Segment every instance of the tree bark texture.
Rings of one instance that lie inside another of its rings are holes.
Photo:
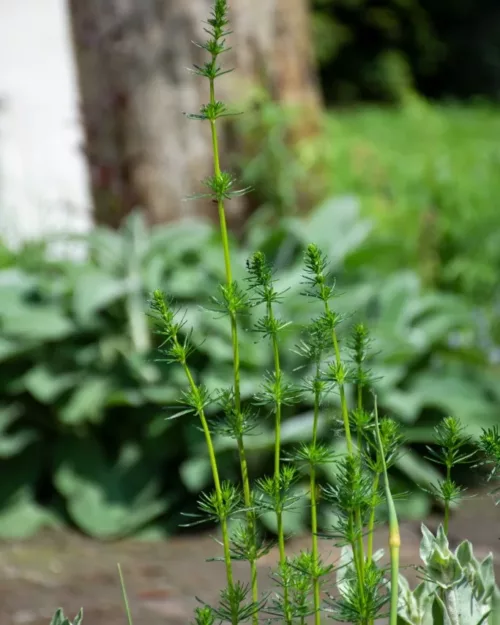
[[[135,208],[144,208],[151,223],[167,222],[187,216],[215,216],[213,203],[200,201],[183,201],[186,196],[202,191],[201,180],[212,173],[211,148],[208,124],[187,119],[182,112],[197,112],[208,97],[208,82],[186,70],[194,64],[203,64],[206,54],[191,42],[206,40],[202,21],[207,18],[212,7],[212,0],[69,0],[80,88],[83,121],[86,131],[86,153],[91,174],[95,222],[118,226],[125,215]],[[256,84],[264,87],[278,101],[304,106],[315,115],[320,109],[320,97],[315,75],[309,29],[307,0],[233,0],[229,3],[232,33],[228,40],[232,50],[221,58],[225,66],[236,70],[218,80],[217,98],[236,104],[249,87]],[[223,159],[232,135],[223,128],[221,134],[222,167],[230,170],[232,165]],[[243,210],[243,200],[232,199],[229,205],[229,219],[237,221]]]

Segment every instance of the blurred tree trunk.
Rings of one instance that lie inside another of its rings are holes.
[[[207,19],[213,0],[69,0],[80,86],[83,120],[86,130],[86,152],[91,173],[96,222],[117,226],[128,212],[137,207],[145,208],[150,222],[165,222],[189,215],[215,215],[211,202],[183,202],[186,196],[201,190],[200,180],[211,173],[211,148],[208,125],[188,120],[182,112],[196,112],[207,99],[207,82],[185,70],[195,63],[203,63],[203,52],[191,43],[205,39],[202,20]],[[237,70],[219,80],[217,98],[237,102],[251,85],[259,84],[267,89],[276,100],[304,106],[311,114],[303,116],[305,133],[322,108],[312,58],[307,0],[231,0],[230,7],[233,33],[230,38],[231,52],[223,56],[224,64]],[[237,221],[243,210],[243,200],[233,199],[229,218]],[[221,155],[231,140],[229,132],[221,132]]]

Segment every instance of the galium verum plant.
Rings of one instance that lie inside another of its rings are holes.
[[[325,617],[358,625],[373,625],[378,618],[389,615],[390,625],[479,625],[490,619],[489,625],[497,625],[499,596],[494,579],[491,556],[479,563],[466,540],[452,553],[447,538],[451,505],[462,493],[452,479],[453,466],[473,461],[474,453],[467,450],[471,442],[456,419],[448,417],[436,429],[436,446],[428,450],[433,460],[445,466],[445,478],[432,490],[444,503],[444,523],[435,536],[424,526],[421,550],[423,582],[413,591],[399,570],[400,533],[388,472],[397,460],[404,442],[398,424],[386,417],[379,420],[375,384],[369,365],[371,355],[369,331],[361,322],[350,327],[347,319],[335,310],[336,290],[326,257],[313,242],[304,252],[304,297],[311,299],[311,321],[295,351],[301,356],[306,374],[299,389],[290,384],[282,367],[283,334],[294,320],[281,320],[278,309],[286,294],[278,288],[275,274],[263,253],[255,252],[247,262],[247,280],[244,286],[234,280],[226,215],[226,202],[249,191],[237,189],[234,177],[221,168],[217,122],[233,113],[216,96],[216,80],[230,71],[219,66],[220,56],[227,51],[228,9],[226,0],[216,0],[206,25],[207,41],[196,44],[209,56],[204,65],[194,65],[193,72],[208,81],[208,102],[191,119],[210,123],[213,152],[213,174],[203,181],[207,191],[194,197],[208,197],[217,204],[225,279],[207,309],[227,318],[231,333],[233,377],[231,386],[214,391],[197,379],[189,362],[197,347],[181,312],[170,298],[158,290],[152,294],[150,312],[161,340],[160,359],[181,368],[187,386],[180,399],[181,409],[168,418],[196,417],[204,436],[214,489],[201,494],[192,524],[207,522],[219,525],[226,582],[217,605],[201,604],[194,616],[195,625],[252,622],[256,625],[262,619],[303,625],[310,616],[319,625]],[[269,343],[271,370],[264,375],[260,392],[249,402],[242,402],[240,372],[240,319],[257,318],[252,329]],[[303,496],[297,485],[302,471],[308,475],[311,536],[311,548],[291,558],[286,552],[285,515],[293,513]],[[247,437],[259,432],[265,412],[272,416],[274,433],[273,474],[251,482],[248,467]],[[281,430],[285,408],[296,404],[306,394],[312,395],[313,419],[310,441],[290,451],[282,449]],[[256,563],[272,546],[259,534],[259,517],[265,513],[275,514],[279,564],[273,575],[276,590],[269,596],[260,596]],[[214,439],[215,434],[233,438],[239,459],[241,482],[240,486],[221,479]],[[389,523],[389,569],[380,564],[383,553],[373,551],[373,535],[382,504],[386,506]],[[345,438],[346,453],[335,455],[320,434],[320,420],[325,420]],[[500,465],[500,436],[494,431],[482,434],[481,449],[496,465]],[[330,540],[341,551],[337,563],[325,564],[320,556],[319,538]],[[334,509],[336,521],[319,531],[319,505],[329,504]],[[248,561],[250,584],[235,579],[233,561]],[[335,482],[322,484],[322,468],[334,463]],[[52,625],[69,625],[61,610],[57,612]],[[326,584],[335,573],[336,594],[326,592]],[[132,622],[122,578],[128,620]],[[212,419],[214,405],[222,417]]]
[[[248,276],[246,289],[233,280],[230,249],[224,202],[249,190],[236,190],[234,177],[221,169],[216,121],[230,114],[226,105],[215,98],[215,80],[227,72],[218,65],[219,56],[227,50],[228,9],[226,0],[216,0],[206,31],[210,38],[199,46],[210,55],[204,66],[195,66],[194,72],[209,81],[209,101],[192,119],[210,122],[213,150],[214,174],[204,181],[209,193],[200,194],[217,202],[226,279],[213,301],[213,309],[229,318],[233,356],[233,386],[213,394],[194,380],[187,360],[193,348],[186,331],[181,343],[182,322],[178,322],[171,303],[156,291],[152,306],[165,340],[163,347],[168,359],[183,366],[189,387],[182,400],[188,410],[199,417],[206,441],[215,487],[214,492],[202,495],[199,506],[205,517],[220,524],[227,581],[219,606],[200,608],[196,614],[197,624],[223,620],[235,623],[250,618],[257,624],[260,614],[291,624],[312,615],[317,625],[325,611],[340,621],[372,625],[389,602],[390,625],[398,623],[399,599],[399,527],[387,471],[395,462],[404,441],[396,423],[386,417],[379,422],[376,398],[372,397],[374,381],[368,368],[370,339],[366,326],[357,323],[351,331],[349,356],[344,355],[338,329],[346,320],[334,309],[335,285],[328,269],[328,260],[314,243],[308,246],[304,259],[305,296],[320,302],[319,310],[298,350],[313,372],[299,390],[288,384],[281,366],[281,335],[292,320],[281,320],[276,310],[285,294],[277,289],[272,268],[261,251],[254,254],[247,263]],[[241,405],[239,336],[241,316],[260,306],[264,312],[252,328],[270,342],[273,366],[263,380],[262,389],[249,407]],[[300,496],[294,491],[300,464],[309,472],[312,548],[290,560],[286,555],[283,519],[285,512],[292,511]],[[445,535],[448,527],[450,504],[460,495],[451,477],[451,468],[472,458],[460,451],[467,442],[456,421],[450,417],[436,431],[436,441],[442,452],[429,452],[446,467],[446,478],[434,490],[445,503]],[[274,468],[272,476],[259,479],[253,491],[249,476],[245,438],[258,430],[258,415],[267,407],[274,417]],[[281,449],[281,429],[283,408],[299,400],[301,393],[312,393],[314,409],[311,441],[287,456]],[[279,564],[275,578],[278,588],[272,598],[260,599],[257,581],[257,560],[270,548],[261,542],[256,529],[260,513],[272,511],[276,517]],[[235,438],[240,461],[242,490],[220,480],[212,435],[216,431]],[[346,440],[347,454],[337,459],[318,437],[318,421],[332,392],[339,394],[340,424],[335,410],[330,415],[331,423],[341,427]],[[338,519],[326,536],[342,549],[339,565],[324,566],[319,555],[318,502],[320,498],[335,507]],[[381,554],[373,554],[373,535],[378,507],[385,501],[389,518],[390,580],[378,563]],[[231,562],[235,559],[249,560],[251,589],[234,580]],[[336,569],[338,595],[321,602],[321,582]],[[336,483],[323,487],[317,483],[322,464],[336,463]],[[208,423],[205,408],[218,401],[224,416],[222,422]],[[237,516],[242,522],[230,534],[228,520]],[[349,400],[351,389],[355,389],[353,406]]]

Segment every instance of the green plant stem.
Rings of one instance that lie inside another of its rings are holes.
[[[398,519],[394,502],[390,488],[385,456],[380,433],[378,416],[377,400],[375,396],[375,424],[380,455],[383,469],[385,490],[389,520],[389,544],[391,567],[391,586],[390,609],[390,625],[397,625],[398,615],[398,591],[399,569],[400,543],[401,545]]]
[[[361,385],[358,384],[357,389],[357,405],[358,411],[362,411],[363,408],[362,389]],[[362,433],[361,429],[358,423],[357,428],[357,446],[360,454],[362,449]]]
[[[282,405],[280,397],[276,397],[275,408],[275,439],[274,462],[274,477],[276,496],[279,496],[280,489],[281,447],[281,415]],[[280,506],[276,511],[279,549],[280,565],[281,569],[285,572],[286,561],[285,542],[283,524],[283,513]],[[276,382],[281,379],[281,370],[279,348],[278,342],[276,334],[272,334],[272,342],[275,378]],[[288,590],[287,584],[283,585],[283,596],[285,616],[285,622],[289,625],[291,624]],[[268,301],[267,306],[267,313],[270,320],[274,319],[272,304]]]
[[[363,567],[364,563],[363,559],[363,552],[359,548],[359,539],[355,538],[350,544],[353,554],[353,560],[358,581],[358,589],[360,596],[361,603],[364,604],[364,571]],[[356,514],[353,512],[349,512],[349,522],[351,527],[356,531],[357,524],[356,519]]]
[[[320,585],[317,570],[319,566],[319,560],[318,539],[317,534],[318,530],[317,513],[316,473],[315,467],[311,467],[310,483],[311,495],[311,509],[312,543],[312,550],[315,572],[313,579],[313,594],[315,617],[315,625],[319,625],[321,621],[320,604]]]
[[[253,538],[254,556],[256,553],[256,522],[255,513],[252,506],[252,500],[247,461],[243,437],[238,433],[237,441],[243,489],[244,503],[247,510],[247,527]],[[231,311],[230,316],[233,357],[234,397],[236,414],[241,418],[240,366],[240,360],[237,319],[235,313]],[[226,280],[228,286],[233,283],[229,241],[224,201],[221,197],[218,201],[218,212],[223,251]],[[216,121],[210,120],[213,154],[214,174],[218,178],[221,174],[218,139]],[[257,604],[259,597],[256,558],[250,559],[252,598],[253,602]],[[210,102],[213,106],[216,101],[214,79],[210,79]],[[252,618],[254,625],[258,624],[258,616],[257,611]]]
[[[222,533],[224,557],[228,587],[231,594],[234,592],[234,581],[231,558],[229,534],[226,515],[223,512],[223,499],[222,490],[213,442],[203,405],[197,405],[196,413],[200,420],[204,434],[212,474],[214,482],[216,497],[220,513],[219,517]],[[176,354],[182,354],[182,357],[178,359],[188,383],[193,397],[199,399],[199,389],[196,384],[186,359],[186,352],[177,335],[177,330],[172,330],[169,334],[169,338],[173,344],[173,348]],[[238,621],[238,614],[232,614],[232,624],[237,625]],[[162,317],[167,318],[167,313],[165,303],[163,303]]]
[[[279,486],[281,459],[281,399],[276,396],[275,407],[275,434],[274,457],[274,478],[277,487]],[[277,383],[281,376],[281,370],[279,348],[278,341],[275,333],[272,337],[272,343],[274,366],[275,379]],[[270,320],[274,319],[272,304],[268,302],[267,305],[267,313]]]
[[[120,583],[125,610],[127,618],[128,625],[133,625],[133,621],[129,604],[124,577],[122,571],[121,566],[118,562],[117,566],[120,580]]]
[[[278,485],[279,483],[280,472],[281,446],[281,402],[278,397],[275,406],[276,413],[275,418],[275,442],[274,465],[274,475]],[[273,336],[273,348],[276,380],[279,380],[281,375],[280,362],[277,338]]]
[[[208,424],[204,410],[198,412],[204,434],[213,478],[215,487],[216,495],[220,507],[222,510],[223,502],[222,492],[215,451],[210,430]],[[231,591],[234,589],[234,580],[230,549],[230,542],[228,526],[226,517],[220,519],[223,542],[224,559],[228,586]],[[189,384],[193,393],[197,393],[197,387],[187,362],[184,360],[181,364]],[[232,621],[232,625],[238,625],[238,615],[233,615]],[[180,348],[180,344],[176,335],[173,339],[176,347]]]
[[[375,517],[377,497],[378,490],[380,477],[380,473],[376,473],[374,477],[372,488],[372,501],[369,519],[368,523],[367,548],[367,564],[369,567],[372,563],[373,557],[373,543],[374,535]],[[370,619],[369,625],[374,625],[374,619]]]
[[[444,526],[443,526],[445,534],[448,535],[449,526],[450,506],[450,500],[446,499],[444,503]],[[448,483],[451,481],[451,465],[447,462],[446,469],[446,479]]]
[[[281,510],[276,512],[279,554],[280,566],[285,576],[289,575],[286,572],[286,559],[285,544],[283,522],[283,515]],[[291,625],[292,621],[290,613],[289,601],[288,584],[287,579],[283,585],[283,594],[284,612],[285,622],[287,625]]]
[[[320,584],[318,576],[319,560],[318,537],[316,474],[316,466],[312,464],[310,470],[311,514],[312,546],[312,551],[315,573],[313,577],[313,592],[315,625],[320,625],[321,621],[320,604]],[[319,391],[316,391],[314,398],[314,414],[313,421],[312,444],[316,448],[320,401]],[[316,375],[319,379],[320,372],[318,363],[317,368]]]
[[[209,455],[209,459],[213,477],[218,502],[221,508],[223,504],[222,492],[215,452],[211,435],[205,413],[202,409],[199,413],[199,415],[203,430]],[[221,521],[221,526],[223,541],[224,558],[226,570],[228,585],[231,589],[234,587],[234,581],[230,551],[230,542],[227,519],[223,518]],[[192,390],[195,392],[197,388],[187,363],[183,363],[184,370]],[[236,618],[234,625],[238,622]]]
[[[348,452],[352,457],[353,453],[353,447],[349,419],[349,415],[344,382],[338,382],[341,405],[341,408]],[[332,341],[334,349],[335,358],[337,367],[340,369],[342,363],[337,334],[334,328],[332,331]],[[325,306],[327,314],[330,314],[328,302],[325,302]]]
[[[223,250],[226,276],[228,283],[232,283],[232,274],[228,236],[224,202],[221,197],[218,201],[218,211],[220,226],[221,236],[223,243]],[[210,120],[213,154],[214,174],[216,178],[220,177],[221,173],[218,140],[216,120],[212,119]],[[210,79],[210,102],[212,106],[216,103],[215,95],[215,88],[214,79]]]
[[[373,556],[373,545],[375,518],[375,510],[378,490],[379,486],[380,474],[377,473],[374,477],[372,489],[373,496],[369,520],[368,525],[367,548],[367,563],[371,564]]]
[[[358,572],[360,584],[360,589],[364,589],[364,564],[365,566],[363,535],[363,530],[360,509],[355,511],[355,521],[358,536],[356,543],[353,547],[354,558],[358,560]],[[344,382],[338,382],[343,421],[346,438],[348,453],[351,457],[353,454],[353,446],[349,420],[349,415]],[[334,327],[332,330],[332,340],[337,368],[340,370],[342,363],[339,345],[336,331]],[[325,300],[325,311],[327,315],[331,314],[329,304]]]

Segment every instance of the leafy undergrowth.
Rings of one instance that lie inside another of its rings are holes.
[[[90,237],[87,262],[48,261],[43,249],[28,248],[5,258],[0,275],[2,337],[0,343],[1,414],[0,463],[11,478],[0,486],[0,536],[28,536],[44,524],[70,523],[90,535],[103,538],[121,537],[144,530],[162,535],[178,531],[179,514],[210,480],[210,467],[191,417],[165,422],[165,407],[174,407],[183,382],[178,374],[155,360],[156,340],[144,318],[147,295],[158,284],[184,306],[199,349],[192,367],[211,389],[224,386],[231,377],[229,333],[223,322],[199,308],[221,280],[217,232],[208,224],[157,227],[150,234],[137,214],[117,233],[98,228]],[[295,322],[284,332],[283,366],[289,369],[292,381],[301,379],[294,347],[299,339],[298,329],[311,318],[309,307],[298,295],[302,289],[301,256],[309,240],[317,240],[331,257],[339,291],[338,310],[347,314],[354,310],[369,322],[376,345],[372,364],[380,405],[402,423],[410,443],[429,442],[436,415],[454,414],[477,435],[482,427],[496,422],[500,386],[480,344],[474,309],[462,295],[425,290],[418,273],[409,268],[386,275],[375,271],[369,252],[374,227],[362,217],[355,199],[329,199],[307,217],[285,219],[272,231],[262,227],[257,215],[249,226],[245,243],[234,249],[236,279],[243,278],[244,259],[259,247],[273,260],[280,283],[291,290],[279,313]],[[437,475],[415,449],[409,447],[394,469],[395,488],[413,491],[402,511],[409,516],[424,518],[432,499],[414,486],[434,480]],[[246,401],[259,390],[261,369],[270,367],[272,352],[243,327],[241,339],[242,398]],[[284,447],[309,440],[312,404],[306,399],[292,409],[284,409],[282,438]],[[272,456],[272,429],[266,421],[262,433],[249,440],[250,466],[255,474]],[[237,475],[232,441],[216,438],[224,478]],[[322,420],[319,431],[334,451],[340,443]],[[304,516],[294,515],[291,530],[304,529]]]
[[[402,266],[416,268],[428,283],[463,293],[470,297],[490,299],[500,283],[500,213],[496,205],[500,190],[500,149],[497,139],[500,132],[500,115],[497,109],[485,106],[433,105],[416,98],[400,108],[367,107],[332,114],[328,117],[326,138],[324,148],[330,171],[329,190],[332,194],[352,193],[360,200],[363,214],[376,220],[376,236],[388,252],[377,256],[390,269]]]

